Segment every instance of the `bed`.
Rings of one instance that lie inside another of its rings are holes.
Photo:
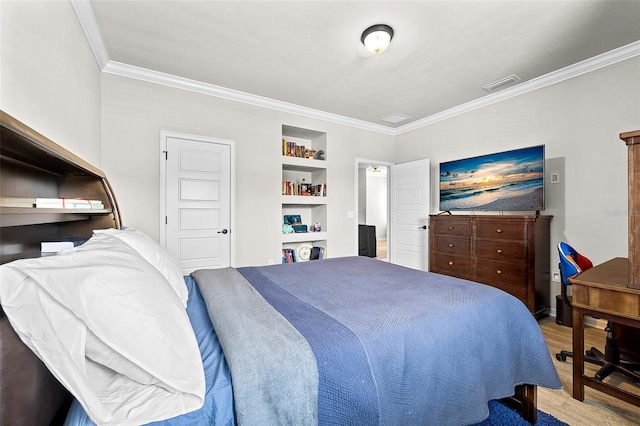
[[[176,261],[152,239],[136,229],[121,229],[118,209],[104,174],[65,152],[61,157],[58,146],[3,114],[3,146],[8,134],[13,142],[2,148],[2,199],[22,199],[40,185],[22,185],[21,194],[7,179],[44,180],[50,173],[41,174],[53,152],[65,166],[58,169],[57,192],[69,197],[89,179],[94,196],[106,204],[103,212],[78,212],[71,221],[66,211],[31,211],[36,218],[24,219],[26,206],[1,206],[0,327],[0,424],[137,424],[155,422],[159,424],[475,424],[488,416],[487,401],[508,398],[532,424],[536,415],[535,386],[562,387],[536,321],[521,302],[506,293],[484,285],[410,269],[368,258],[353,257],[280,265],[200,270],[182,278]],[[36,243],[52,236],[88,239],[85,243],[55,256],[39,257]],[[30,151],[29,157],[14,161],[23,147]],[[14,168],[23,168],[31,172],[10,172]],[[67,184],[73,177],[84,183]]]

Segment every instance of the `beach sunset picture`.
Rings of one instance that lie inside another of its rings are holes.
[[[519,211],[544,209],[544,145],[532,147],[441,163],[440,168],[440,210],[444,211],[457,210],[486,210],[491,211],[514,210]]]

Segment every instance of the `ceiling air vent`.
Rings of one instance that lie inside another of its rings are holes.
[[[410,118],[411,117],[402,114],[396,113],[382,119],[382,121],[388,122],[394,124],[396,124],[406,120]]]
[[[513,74],[503,78],[494,82],[482,86],[483,89],[490,92],[500,89],[508,85],[521,80],[520,76]]]

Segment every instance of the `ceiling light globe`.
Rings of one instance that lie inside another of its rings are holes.
[[[368,28],[362,33],[361,41],[370,52],[378,54],[387,49],[393,36],[393,30],[389,25],[379,24]]]

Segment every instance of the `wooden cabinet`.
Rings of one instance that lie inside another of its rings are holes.
[[[628,221],[628,247],[629,269],[629,279],[628,288],[640,289],[640,219],[638,213],[640,210],[640,130],[622,133],[621,132],[620,137],[626,144],[628,148],[628,206],[629,210]]]
[[[548,316],[550,304],[550,229],[551,216],[516,215],[433,215],[430,218],[430,271],[483,283],[502,289],[520,299],[536,317]]]
[[[0,264],[20,258],[40,256],[40,242],[45,241],[56,241],[68,238],[89,239],[94,229],[107,228],[121,228],[121,222],[115,198],[103,172],[4,112],[0,110],[0,212],[2,217],[0,221]],[[79,198],[97,200],[104,206],[100,209],[35,208],[38,197],[51,198]]]

